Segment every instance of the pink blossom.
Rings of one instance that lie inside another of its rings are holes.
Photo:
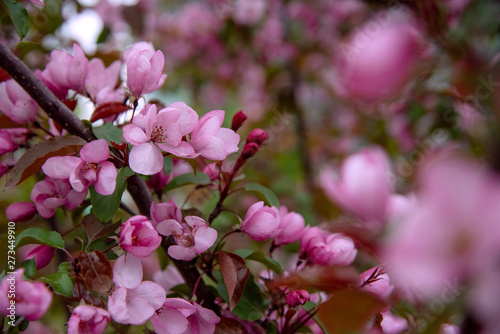
[[[303,305],[308,301],[310,300],[310,294],[305,290],[292,290],[287,294],[286,299],[287,304],[291,307],[295,307],[299,305]]]
[[[26,260],[34,258],[36,265],[36,269],[40,269],[48,265],[52,258],[55,252],[55,249],[51,247],[43,245],[27,245],[23,247],[31,247],[24,257],[24,260]]]
[[[35,214],[37,210],[35,205],[31,202],[16,202],[9,205],[6,209],[6,215],[8,220],[14,222],[23,222],[31,219]]]
[[[359,276],[359,283],[362,290],[370,292],[384,300],[386,300],[392,292],[394,287],[390,283],[389,277],[386,273],[382,272],[382,268],[376,267],[367,270]]]
[[[14,315],[19,316],[24,316],[26,319],[31,321],[40,319],[46,312],[50,306],[52,301],[52,294],[45,284],[38,282],[32,282],[23,279],[24,269],[18,269],[12,273],[8,273],[2,280],[0,284],[0,307],[0,313],[6,315],[12,314],[8,307],[11,307],[10,299],[7,297],[13,283],[15,286],[15,310]]]
[[[135,43],[132,48],[128,49],[124,52],[124,57],[127,68],[127,86],[132,96],[139,97],[143,94],[149,93],[154,91],[161,87],[166,79],[166,75],[162,74],[165,60],[164,55],[161,51],[154,52],[153,46],[149,43],[143,42]]]
[[[99,334],[103,333],[105,328],[107,324],[110,320],[110,314],[105,310],[98,307],[91,306],[87,305],[78,305],[73,311],[68,323],[68,333],[75,334]]]
[[[213,334],[215,331],[215,325],[221,320],[214,312],[195,303],[192,304],[180,298],[167,298],[161,308],[157,310],[150,320],[152,326],[155,332],[159,334]]]
[[[276,231],[273,232],[271,236],[275,245],[280,245],[292,243],[300,240],[303,231],[305,227],[305,223],[304,219],[300,214],[293,212],[288,212],[288,210],[285,206],[281,205],[280,208],[280,214],[279,225]]]
[[[343,208],[353,213],[365,220],[385,221],[386,215],[386,203],[391,192],[391,186],[389,181],[389,177],[391,169],[389,158],[383,149],[379,147],[368,147],[355,154],[348,157],[343,163],[340,170],[340,177],[335,173],[328,169],[324,169],[321,173],[320,178],[320,184],[329,199],[338,204]]]
[[[46,177],[44,181],[39,181],[32,189],[30,197],[35,204],[38,212],[43,218],[49,218],[53,216],[56,208],[64,205],[68,210],[72,210],[79,206],[86,197],[87,191],[79,192],[72,189],[68,180],[63,180]]]
[[[225,128],[221,128],[224,118],[225,111],[221,110],[213,110],[200,118],[196,127],[192,133],[190,143],[195,152],[208,159],[219,161],[224,159],[231,153],[238,151],[238,145],[240,138],[233,130]]]
[[[87,76],[85,82],[85,88],[88,93],[93,100],[97,103],[96,99],[100,92],[106,89],[107,94],[113,91],[116,86],[121,65],[121,61],[116,61],[111,64],[107,69],[103,62],[100,58],[93,58],[89,63]],[[111,102],[110,100],[105,102]]]
[[[357,251],[352,240],[340,233],[329,233],[322,230],[317,227],[309,227],[302,236],[300,246],[302,257],[314,264],[332,266],[343,266],[351,264],[356,257]]]
[[[88,71],[88,60],[80,47],[75,43],[73,46],[73,56],[63,50],[55,50],[51,52],[50,61],[43,72],[39,70],[35,71],[35,75],[60,99],[65,99],[70,89],[82,93],[85,91],[85,82]]]
[[[119,257],[115,262],[113,269],[113,281],[115,284],[115,289],[110,295],[108,301],[108,310],[112,318],[119,323],[137,325],[144,324],[154,313],[157,309],[161,307],[166,297],[166,293],[164,289],[156,283],[149,281],[142,281],[143,273],[141,261],[132,254],[128,253]]]
[[[171,292],[171,289],[176,286],[185,283],[184,279],[178,269],[173,265],[168,265],[166,269],[162,271],[158,271],[153,274],[153,280],[157,283],[164,288],[167,293]]]
[[[95,191],[102,195],[110,195],[115,191],[117,172],[113,163],[106,160],[110,157],[108,143],[103,139],[98,139],[83,146],[80,152],[80,158],[69,156],[49,158],[42,167],[45,174],[53,178],[65,179],[69,179],[71,185],[76,191],[81,192],[86,191],[89,186],[94,185]]]
[[[253,239],[257,241],[262,241],[272,236],[272,234],[276,232],[280,224],[280,215],[278,209],[275,207],[264,206],[264,202],[260,201],[252,205],[247,212],[244,220],[241,224],[241,231],[249,235]]]
[[[144,216],[137,215],[130,218],[122,225],[119,242],[121,247],[126,251],[138,257],[143,258],[147,257],[158,248],[161,243],[161,238],[149,220]]]
[[[399,317],[393,314],[389,311],[386,311],[381,313],[383,319],[381,323],[381,326],[384,334],[397,334],[401,333],[407,329],[409,328],[408,322],[405,318]]]
[[[180,157],[195,157],[193,148],[186,142],[181,139],[196,127],[197,121],[197,116],[196,112],[182,102],[177,102],[171,104],[157,113],[156,105],[147,105],[144,111],[145,117],[138,119],[144,124],[130,124],[124,127],[123,131],[123,135],[126,141],[134,145],[129,156],[129,164],[131,169],[138,173],[148,175],[152,175],[161,171],[164,162],[161,150],[165,151]]]
[[[152,203],[150,211],[151,218],[151,222],[156,228],[159,222],[166,220],[173,219],[182,224],[182,214],[180,209],[171,197],[168,202],[156,204],[155,202]]]
[[[189,216],[185,217],[186,224],[180,224],[177,220],[169,219],[161,222],[157,225],[157,229],[160,234],[167,236],[174,236],[176,243],[176,245],[169,246],[168,253],[173,259],[189,261],[195,258],[197,254],[200,254],[209,249],[215,242],[217,238],[217,231],[207,225],[203,219],[195,216]]]
[[[2,129],[0,129],[0,156],[4,154],[9,152],[13,152],[17,150],[18,146],[14,141],[11,134],[7,131]]]
[[[208,175],[209,176],[211,181],[217,180],[218,179],[220,175],[220,171],[217,168],[217,163],[210,163],[212,164],[208,164],[203,167],[202,172]]]
[[[0,111],[16,123],[21,124],[35,121],[38,110],[38,106],[28,93],[26,93],[22,87],[18,83],[12,79],[0,83]]]

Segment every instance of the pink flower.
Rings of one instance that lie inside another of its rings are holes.
[[[115,284],[115,289],[110,295],[108,301],[108,310],[112,318],[119,323],[137,325],[142,325],[152,316],[157,309],[161,307],[166,297],[166,292],[161,286],[153,282],[147,281],[142,281],[143,274],[141,260],[130,254],[126,254],[117,259],[113,267],[113,281]]]
[[[162,74],[165,60],[164,55],[161,51],[154,52],[153,46],[149,43],[144,42],[140,42],[124,52],[124,57],[127,68],[127,86],[132,96],[139,97],[143,94],[152,92],[162,86],[166,78],[166,74]]]
[[[111,64],[107,69],[103,62],[100,58],[93,58],[89,63],[88,71],[85,83],[85,89],[89,94],[91,98],[95,101],[99,93],[107,88],[109,92],[113,91],[116,86],[121,65],[121,61],[116,61]]]
[[[0,111],[16,123],[21,124],[35,121],[38,110],[38,106],[28,93],[26,93],[22,87],[18,83],[12,79],[0,83]]]
[[[200,254],[209,249],[215,242],[217,238],[217,232],[215,229],[208,227],[204,220],[195,216],[188,216],[184,218],[187,224],[181,224],[177,221],[173,219],[169,219],[161,222],[157,225],[157,229],[160,234],[167,236],[173,235],[176,242],[176,245],[169,246],[168,253],[173,259],[189,261],[195,258],[197,254]]]
[[[46,312],[50,306],[52,301],[52,295],[46,285],[40,282],[31,282],[23,279],[24,269],[19,269],[12,273],[8,273],[2,280],[0,284],[0,313],[6,315],[11,319],[14,320],[14,316],[24,316],[26,319],[31,321],[40,319]],[[13,312],[11,300],[8,296],[13,284],[15,287],[15,309]]]
[[[32,189],[30,197],[35,204],[37,210],[42,217],[49,218],[53,216],[56,208],[64,205],[68,210],[72,210],[79,206],[86,197],[87,191],[79,192],[72,189],[68,180],[62,180],[46,177],[44,181],[39,181]]]
[[[65,99],[70,89],[82,93],[85,91],[85,82],[88,71],[88,60],[80,47],[75,43],[73,46],[73,56],[63,50],[55,50],[51,52],[50,61],[43,72],[39,70],[35,71],[35,75],[60,99]]]
[[[75,334],[99,334],[103,333],[105,328],[107,324],[110,320],[110,314],[105,310],[97,307],[86,305],[79,305],[73,310],[72,314],[68,323],[68,333]]]
[[[224,118],[225,111],[221,110],[214,110],[209,112],[199,119],[198,124],[191,135],[190,143],[195,152],[208,159],[219,161],[223,160],[231,153],[238,151],[238,145],[240,138],[233,130],[225,128],[221,128]]]
[[[391,187],[389,181],[389,177],[391,169],[389,158],[383,149],[379,147],[371,147],[363,149],[359,152],[348,157],[342,164],[339,177],[332,171],[325,169],[321,172],[320,179],[321,186],[329,199],[338,204],[343,208],[353,213],[365,220],[385,221],[386,215],[386,204],[391,191]]]
[[[308,301],[310,300],[310,294],[305,290],[292,290],[287,294],[286,299],[287,304],[291,307],[295,307],[299,305],[303,305]]]
[[[13,152],[17,150],[18,146],[14,141],[11,134],[7,131],[2,129],[0,129],[0,156],[4,154],[9,152]]]
[[[369,292],[374,294],[382,299],[386,300],[392,292],[394,287],[390,283],[389,276],[385,273],[383,273],[381,267],[375,267],[368,270],[362,273],[359,277],[359,282],[361,289]]]
[[[275,245],[280,245],[292,243],[300,240],[305,225],[304,218],[300,214],[293,212],[288,212],[288,210],[285,206],[281,205],[280,208],[280,214],[279,225],[276,231],[273,232],[271,236]]]
[[[182,224],[182,214],[180,208],[176,204],[172,197],[171,199],[170,197],[169,202],[156,204],[155,202],[152,203],[150,211],[151,219],[151,223],[156,227],[162,221],[166,220],[173,219]]]
[[[161,243],[161,238],[149,220],[144,216],[137,215],[130,218],[122,225],[119,242],[121,247],[126,251],[138,257],[143,258],[147,257],[158,248]]]
[[[8,220],[14,222],[23,222],[31,219],[35,214],[37,210],[35,205],[31,202],[16,202],[9,205],[6,209],[6,215]]]
[[[86,191],[92,184],[98,194],[105,195],[110,195],[115,191],[117,172],[113,163],[106,160],[110,157],[108,143],[103,139],[98,139],[83,146],[80,152],[80,158],[69,156],[49,158],[42,167],[45,174],[53,178],[65,179],[69,179],[71,185],[76,191],[81,192]]]
[[[273,207],[264,206],[264,202],[260,201],[252,205],[247,212],[244,220],[241,224],[241,231],[249,235],[253,239],[257,241],[262,241],[270,237],[274,233],[276,232],[280,224],[280,216],[277,208]]]
[[[195,111],[180,101],[171,104],[157,113],[156,105],[146,105],[143,119],[139,118],[142,124],[130,124],[124,127],[123,131],[123,135],[126,141],[134,145],[129,156],[129,164],[131,169],[138,173],[148,175],[152,175],[161,171],[164,162],[161,150],[165,151],[180,157],[189,158],[196,156],[192,147],[186,142],[181,139],[196,127],[198,117]]]
[[[29,259],[34,258],[36,265],[36,269],[40,269],[46,266],[51,261],[53,256],[55,252],[55,249],[51,247],[43,245],[27,245],[24,247],[29,247],[31,248],[26,254],[23,261]]]
[[[195,334],[213,334],[215,331],[215,325],[221,320],[214,312],[195,303],[192,304],[180,298],[167,298],[161,308],[157,310],[150,320],[152,327],[157,334],[180,334],[184,333]]]
[[[208,164],[203,167],[202,171],[210,177],[211,181],[217,180],[218,179],[220,175],[220,171],[217,168],[217,163],[210,163],[212,164]]]
[[[328,233],[316,227],[309,227],[302,236],[300,245],[302,257],[314,264],[330,266],[345,266],[351,264],[354,260],[357,253],[353,241],[349,238],[344,236],[340,233]]]
[[[381,326],[384,334],[398,334],[404,332],[409,327],[408,322],[405,318],[400,317],[396,316],[389,311],[386,311],[381,313],[383,319],[381,323]]]

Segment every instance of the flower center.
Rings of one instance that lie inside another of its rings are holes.
[[[189,248],[194,246],[194,238],[192,235],[188,234],[184,234],[177,239],[178,244],[183,247]]]
[[[166,141],[167,137],[166,133],[166,129],[163,129],[163,126],[155,125],[151,133],[150,138],[151,136],[151,141],[156,142],[162,142]]]

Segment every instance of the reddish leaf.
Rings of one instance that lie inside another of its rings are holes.
[[[92,122],[94,122],[100,119],[111,116],[117,115],[126,111],[130,109],[130,107],[118,102],[108,102],[110,103],[105,103],[98,106],[94,112],[90,120]]]
[[[20,124],[14,122],[8,117],[4,114],[0,114],[0,124],[1,124],[0,128],[4,129],[7,128],[19,128],[20,126]]]
[[[71,111],[74,111],[77,105],[77,100],[71,99],[67,99],[62,101]]]
[[[88,243],[89,243],[102,237],[110,235],[117,229],[121,226],[121,222],[117,222],[113,224],[105,224],[102,222],[92,213],[84,217],[82,221],[83,227],[88,238]]]
[[[249,270],[246,266],[245,261],[239,256],[235,254],[219,251],[219,263],[224,282],[226,286],[230,303],[230,308],[233,309],[237,304],[243,293],[244,288],[250,274]]]
[[[81,252],[77,258],[79,262],[80,270],[79,274],[88,289],[100,293],[107,293],[111,289],[113,276],[112,272],[112,268],[109,262],[104,255],[104,254],[98,251],[93,251],[89,253]]]
[[[4,69],[0,68],[0,82],[6,81],[10,79],[11,79],[11,77]]]
[[[263,327],[254,322],[247,321],[243,320],[237,318],[221,317],[220,322],[216,326],[214,334],[243,334],[247,333],[258,334],[264,334],[266,333]]]
[[[331,298],[321,305],[318,314],[320,320],[324,327],[330,333],[334,333],[338,334],[364,332],[366,324],[371,320],[385,308],[387,304],[379,299],[374,295],[368,292],[360,290],[342,290],[333,294]]]
[[[68,137],[57,137],[48,139],[43,141],[28,149],[15,165],[12,170],[8,172],[5,186],[5,190],[12,188],[40,170],[43,164],[51,157],[72,155],[79,152],[82,147],[86,144],[86,141],[79,137],[75,136],[70,136]]]

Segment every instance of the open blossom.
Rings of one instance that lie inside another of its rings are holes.
[[[160,334],[213,334],[215,331],[215,325],[221,320],[214,312],[195,303],[191,303],[180,298],[167,298],[160,309],[159,308],[151,318],[150,321],[155,333]]]
[[[20,124],[35,121],[38,110],[38,106],[28,93],[26,93],[22,87],[18,83],[12,79],[0,83],[0,111],[8,117],[14,122]]]
[[[181,102],[177,102],[169,105],[158,112],[155,105],[146,105],[145,109],[142,113],[144,117],[138,117],[137,122],[134,118],[134,124],[130,124],[124,127],[123,132],[123,136],[128,143],[134,145],[129,156],[129,164],[131,169],[139,174],[152,175],[161,171],[164,162],[161,150],[175,155],[180,157],[189,158],[196,156],[193,149],[190,144],[182,140],[183,137],[193,131],[197,124],[197,120],[198,116],[194,110]]]
[[[270,237],[278,228],[280,224],[280,215],[277,208],[273,207],[264,206],[264,202],[260,201],[252,205],[247,212],[244,220],[241,224],[241,231],[249,235],[253,239],[257,241],[262,241]]]
[[[357,251],[352,240],[340,233],[329,233],[320,229],[317,227],[309,227],[302,236],[300,246],[302,256],[312,263],[314,264],[332,266],[343,266],[351,264],[356,257]]]
[[[184,218],[187,224],[180,224],[177,220],[169,219],[161,222],[157,225],[157,229],[160,234],[167,236],[174,236],[176,244],[169,247],[168,254],[173,258],[180,260],[190,261],[200,254],[209,249],[215,242],[217,238],[217,231],[207,225],[203,219],[195,216],[188,216]]]
[[[142,281],[143,274],[142,265],[140,259],[131,254],[126,254],[117,259],[113,267],[113,281],[115,284],[115,288],[110,295],[108,301],[108,310],[112,318],[116,321],[123,324],[142,325],[154,314],[157,309],[161,307],[166,297],[166,293],[164,289],[156,283],[149,281]]]
[[[123,225],[120,234],[120,238],[119,242],[121,247],[126,251],[140,258],[144,258],[149,256],[158,248],[161,243],[161,238],[149,220],[144,216],[137,215],[130,218]]]
[[[45,284],[40,282],[32,282],[23,279],[24,269],[18,269],[12,273],[8,273],[2,280],[0,284],[0,313],[6,315],[10,314],[9,308],[11,305],[8,297],[11,284],[15,284],[15,316],[24,316],[26,319],[31,321],[40,319],[46,312],[50,306],[52,301],[52,294]]]
[[[49,218],[53,216],[56,208],[64,206],[69,210],[72,210],[79,206],[85,199],[87,192],[86,190],[82,192],[78,192],[72,189],[69,181],[65,179],[63,180],[46,177],[45,180],[39,181],[33,188],[31,192],[30,199],[35,203],[38,213],[45,218]]]
[[[305,227],[305,222],[303,217],[299,214],[295,212],[288,212],[288,210],[285,206],[281,205],[280,208],[280,214],[279,225],[276,231],[273,232],[271,236],[275,245],[280,245],[292,243],[300,240],[303,231]]]
[[[105,310],[101,308],[88,305],[78,305],[73,311],[68,323],[68,333],[75,334],[99,334],[103,333],[105,328],[107,324],[110,320],[110,314]]]
[[[355,154],[348,157],[343,163],[340,170],[340,176],[330,170],[326,169],[322,171],[320,176],[321,186],[328,197],[343,208],[357,215],[365,220],[385,221],[386,215],[386,208],[388,199],[391,192],[391,186],[389,182],[389,177],[391,169],[389,158],[383,149],[379,147],[368,147]]]
[[[88,60],[80,47],[76,43],[73,46],[73,56],[63,50],[55,50],[50,53],[50,61],[43,72],[39,70],[35,71],[35,75],[60,99],[65,99],[70,89],[82,93],[85,91],[85,83],[88,71]]]
[[[124,57],[127,68],[127,86],[132,96],[139,97],[143,94],[152,92],[162,86],[166,78],[166,74],[162,74],[165,60],[164,58],[164,54],[159,50],[155,52],[151,43],[142,42],[138,42],[131,48],[124,52]]]
[[[196,127],[191,135],[190,144],[194,148],[195,152],[208,159],[219,161],[225,159],[230,154],[238,151],[238,145],[240,138],[233,130],[226,128],[221,128],[224,118],[225,112],[222,110],[214,110],[209,112],[200,118]]]
[[[182,224],[182,213],[180,209],[171,197],[168,202],[160,203],[153,202],[150,209],[151,222],[155,227],[162,221],[166,220],[173,219]]]
[[[76,191],[81,192],[86,191],[89,186],[94,185],[95,191],[102,195],[110,195],[115,191],[117,172],[114,164],[108,161],[109,155],[109,148],[107,142],[103,139],[99,139],[84,145],[80,151],[80,158],[71,156],[57,157],[52,157],[48,159],[42,167],[45,174],[53,178],[65,179],[69,179],[71,185]]]

